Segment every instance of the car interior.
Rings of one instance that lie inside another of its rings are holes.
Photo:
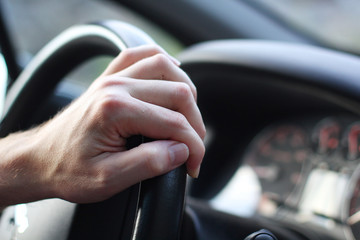
[[[14,19],[22,22],[20,8],[28,9],[31,4],[26,1],[6,1],[0,3],[0,97],[3,101],[0,133],[1,137],[46,121],[83,92],[110,59],[126,48],[157,42],[180,60],[182,69],[191,77],[197,88],[199,106],[207,128],[206,153],[198,180],[187,177],[183,167],[162,176],[144,181],[102,202],[90,204],[74,204],[57,198],[7,207],[2,213],[0,220],[0,239],[36,240],[49,239],[59,240],[88,239],[118,240],[123,239],[181,239],[194,240],[231,239],[352,240],[360,238],[360,60],[357,53],[301,31],[259,3],[233,0],[165,1],[92,0],[40,1],[34,4],[34,24],[49,15],[39,15],[41,7],[49,7],[51,2],[60,14],[72,10],[79,19],[70,20],[59,27],[45,28],[46,23],[32,26],[32,33],[45,31],[44,43],[34,42],[32,49],[26,45],[26,31]],[[129,141],[129,148],[146,140],[146,136]],[[109,11],[96,16],[103,8]],[[48,21],[60,22],[58,17]]]

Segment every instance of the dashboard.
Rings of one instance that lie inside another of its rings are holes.
[[[307,46],[282,43],[278,45],[270,42],[225,40],[200,44],[181,54],[182,66],[193,79],[198,89],[198,104],[202,112],[205,123],[210,133],[200,178],[190,184],[190,197],[209,204],[218,211],[239,218],[245,227],[250,222],[262,228],[287,229],[299,238],[283,236],[279,239],[360,239],[359,213],[360,199],[359,195],[360,161],[359,137],[360,131],[359,111],[360,107],[358,70],[360,63],[356,57],[337,52]],[[244,231],[238,227],[238,233]]]
[[[291,221],[322,231],[330,232],[337,239],[359,239],[358,226],[360,219],[360,121],[354,117],[348,116],[320,116],[289,119],[271,124],[259,132],[249,145],[242,157],[242,164],[227,185],[211,202],[215,208],[241,215],[260,215],[283,222]]]

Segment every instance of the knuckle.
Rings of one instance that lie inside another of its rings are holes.
[[[120,58],[121,56],[122,60],[127,61],[132,61],[135,57],[136,56],[135,52],[132,48],[128,48],[123,50],[122,51],[120,54]]]
[[[200,138],[204,141],[207,133],[206,130],[205,126],[202,124],[197,131],[198,134]]]
[[[150,44],[146,46],[150,49],[151,52],[155,54],[158,53],[162,53],[163,51],[161,47],[155,44]]]
[[[98,101],[98,106],[96,110],[100,116],[98,116],[102,119],[111,119],[114,114],[118,112],[127,112],[132,111],[134,110],[132,106],[129,101],[128,102],[124,96],[120,96],[113,93],[104,93]]]
[[[107,167],[102,167],[98,172],[97,176],[97,180],[99,189],[105,189],[111,186],[112,180],[114,177],[114,172],[113,168]]]
[[[111,169],[104,167],[103,166],[98,172],[96,176],[96,182],[97,188],[102,189],[103,189],[110,185],[109,184],[111,178],[112,172],[111,174]]]
[[[185,83],[178,83],[176,88],[175,89],[175,96],[181,100],[179,101],[185,102],[189,102],[189,100],[192,100],[193,98],[194,100],[192,91],[189,85]]]
[[[168,118],[169,122],[170,122],[169,124],[171,128],[179,129],[183,129],[189,126],[189,124],[187,118],[182,114],[178,112],[173,112],[171,117]]]
[[[186,73],[182,72],[183,74],[182,79],[184,80],[180,81],[180,82],[186,85],[184,87],[188,88],[186,90],[186,91],[192,94],[189,94],[196,102],[197,98],[197,89],[196,87],[191,80],[187,75]]]
[[[118,179],[119,177],[119,173],[117,168],[111,165],[103,164],[99,164],[95,167],[93,175],[92,188],[95,190],[93,191],[104,196],[113,194],[115,189],[120,186],[119,185]]]
[[[168,161],[164,160],[164,158],[159,155],[161,155],[157,148],[149,148],[147,151],[147,153],[145,159],[147,169],[149,173],[153,176],[154,176],[158,175],[162,173],[167,169],[167,165]]]
[[[116,96],[108,94],[109,95],[104,96],[102,99],[99,103],[99,111],[101,115],[106,117],[113,113],[118,109],[121,109],[125,107],[124,104],[122,104],[121,100],[120,102]]]
[[[159,54],[154,55],[153,59],[153,63],[155,66],[155,68],[160,69],[165,69],[169,68],[170,64],[170,59],[168,57],[161,53],[157,53]]]
[[[197,101],[198,96],[196,95],[198,95],[196,86],[194,85],[192,85],[191,88],[195,101]]]

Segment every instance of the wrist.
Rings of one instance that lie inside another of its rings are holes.
[[[39,128],[34,128],[34,129],[23,132],[12,134],[5,138],[0,140],[0,156],[2,156],[0,160],[0,206],[4,206],[34,201],[41,199],[50,197],[46,190],[46,186],[44,183],[44,177],[42,170],[44,167],[38,152],[37,150],[41,144],[37,133]]]

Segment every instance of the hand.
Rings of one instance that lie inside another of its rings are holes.
[[[23,142],[24,147],[8,156],[11,161],[3,160],[0,164],[0,174],[3,181],[13,181],[12,186],[0,187],[0,199],[4,194],[3,189],[11,190],[15,198],[20,202],[56,197],[77,203],[93,202],[103,200],[138,182],[170,171],[186,162],[189,175],[197,178],[205,150],[203,142],[205,129],[200,112],[196,104],[196,89],[190,79],[178,66],[178,62],[157,46],[143,46],[124,51],[117,57],[83,95],[51,120],[40,126],[27,132],[15,134],[1,141],[1,153],[7,144],[15,146],[14,142]],[[131,150],[126,149],[126,139],[133,135],[142,135],[157,140],[149,143],[145,143]],[[7,201],[13,205],[14,198]]]

